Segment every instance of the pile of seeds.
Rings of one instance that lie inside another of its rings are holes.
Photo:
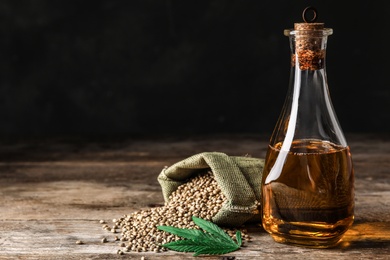
[[[126,215],[118,219],[113,219],[114,225],[111,227],[106,224],[102,228],[115,234],[120,232],[120,237],[115,236],[115,240],[120,240],[122,249],[117,252],[121,254],[128,251],[135,251],[140,252],[151,251],[158,252],[167,250],[160,245],[182,239],[177,236],[158,230],[156,226],[172,226],[180,228],[198,228],[192,220],[192,216],[200,217],[206,220],[211,220],[214,215],[220,210],[224,202],[226,202],[226,198],[222,193],[218,184],[211,173],[207,173],[198,175],[179,187],[173,192],[164,206],[143,210]],[[232,229],[224,229],[234,239],[236,230]],[[249,240],[249,236],[247,235],[245,230],[241,230],[244,240]],[[105,238],[102,242],[108,242]],[[102,220],[101,223],[106,223]]]

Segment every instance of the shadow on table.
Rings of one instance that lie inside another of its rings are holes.
[[[347,250],[367,248],[390,248],[390,222],[367,222],[365,223],[357,223],[352,226],[347,232],[343,238],[342,241],[337,248]]]

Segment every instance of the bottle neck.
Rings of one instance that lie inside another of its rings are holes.
[[[321,140],[331,142],[337,145],[347,146],[343,133],[340,126],[332,104],[328,88],[325,66],[326,36],[290,35],[290,39],[292,55],[292,62],[289,88],[283,110],[271,140],[271,144],[275,144],[279,142],[283,142],[282,150],[288,151],[291,145],[294,140],[311,139]]]
[[[326,46],[327,42],[327,36],[321,35],[318,36],[314,35],[301,35],[290,35],[290,39],[291,57],[291,66],[293,67],[297,66],[300,70],[304,71],[307,70],[312,71],[316,70],[325,69]]]

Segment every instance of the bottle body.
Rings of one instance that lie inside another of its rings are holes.
[[[294,140],[290,151],[286,152],[280,150],[282,143],[269,147],[263,174],[266,179],[280,154],[287,153],[285,161],[278,178],[269,183],[263,185],[263,228],[271,233],[275,241],[280,242],[318,248],[326,248],[336,245],[353,221],[353,170],[349,147],[342,147],[325,141],[312,139],[310,140]]]
[[[354,214],[354,173],[350,150],[346,142],[331,102],[327,84],[324,55],[327,35],[325,30],[315,33],[298,37],[295,32],[289,35],[293,55],[289,89],[283,109],[270,141],[263,172],[262,189],[262,221],[264,229],[271,234],[275,241],[279,242],[318,248],[326,248],[336,245],[353,222]],[[313,53],[313,60],[307,59],[306,53]],[[298,44],[310,49],[307,51],[297,48]]]

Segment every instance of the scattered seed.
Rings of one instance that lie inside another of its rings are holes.
[[[113,228],[106,226],[102,226],[107,230],[115,233],[119,230],[120,236],[115,236],[115,240],[128,241],[126,247],[125,243],[121,243],[119,251],[124,254],[122,250],[137,252],[143,252],[147,251],[158,252],[166,251],[168,250],[160,245],[162,244],[175,241],[182,239],[181,238],[156,229],[158,225],[173,226],[183,228],[198,228],[192,220],[191,216],[195,216],[210,220],[216,215],[227,200],[213,176],[209,171],[208,173],[198,175],[187,182],[181,185],[173,192],[164,206],[150,208],[146,210],[141,210],[112,220],[114,224]],[[236,229],[224,229],[233,238],[235,238]],[[249,236],[246,234],[246,230],[241,230],[243,240],[249,240]]]
[[[104,228],[102,229],[109,231],[112,229],[108,226],[106,225],[102,227]]]
[[[101,243],[105,243],[108,242],[107,238],[105,237],[101,239]]]
[[[99,222],[100,224],[104,224],[107,223],[103,220],[100,220]]]
[[[80,240],[78,240],[77,239],[76,244],[80,245],[85,243],[84,242]]]

